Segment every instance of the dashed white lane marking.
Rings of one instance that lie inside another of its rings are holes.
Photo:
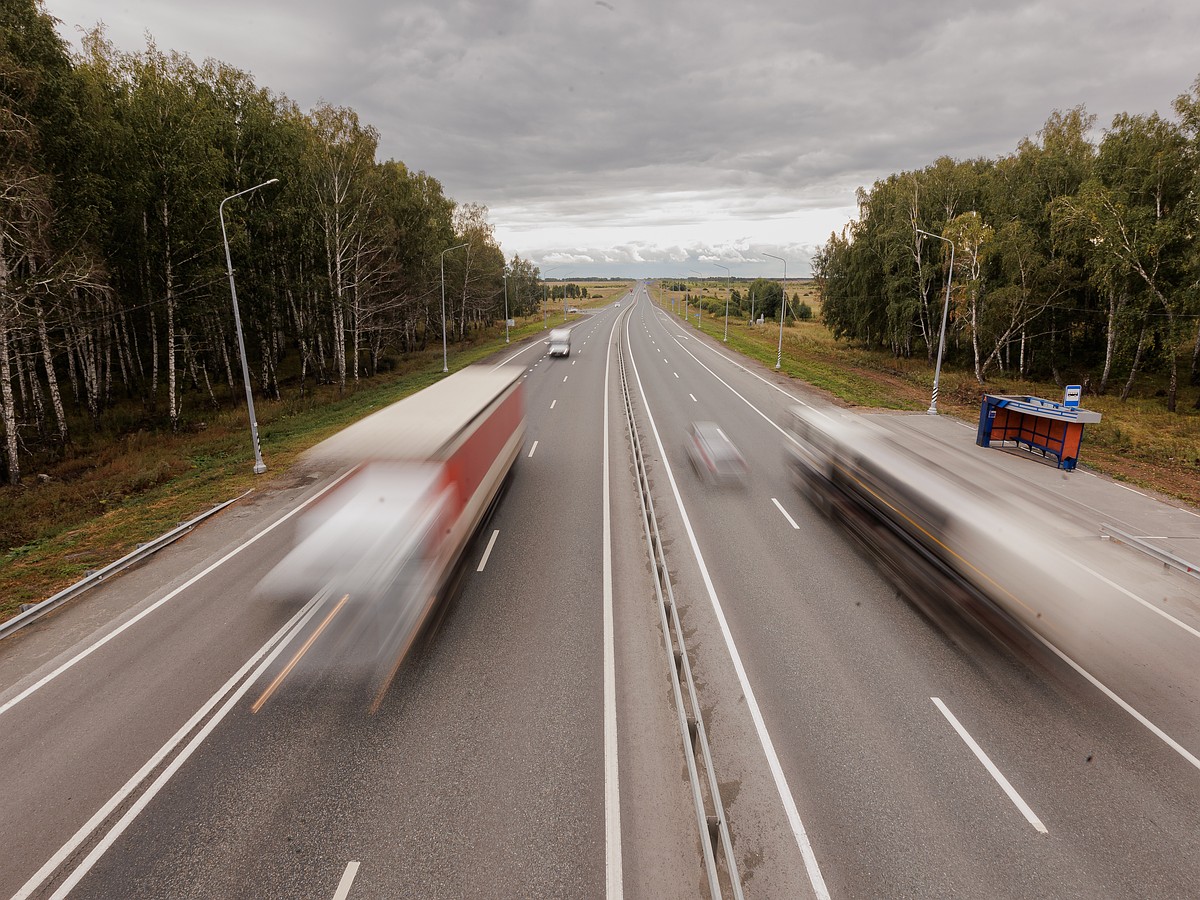
[[[555,400],[553,400],[550,406],[550,409],[554,409],[557,402],[556,398]]]
[[[538,445],[539,441],[535,440],[532,445],[530,450],[526,458],[531,458],[534,454]]]
[[[678,380],[679,376],[677,372],[673,372],[675,378],[676,377]]]
[[[564,375],[563,382],[566,382],[568,377],[569,376]]]
[[[357,874],[360,863],[357,861],[349,861],[340,880],[332,900],[347,900],[349,892]]]
[[[576,364],[577,360],[572,360],[572,361],[571,365],[573,366]]]
[[[698,402],[694,394],[689,393],[689,395],[694,402]]]
[[[799,526],[786,510],[784,508],[777,499],[773,497],[771,500],[777,508],[793,528],[798,530]]]
[[[499,534],[499,529],[493,531],[484,553],[477,567],[477,572],[482,572],[484,570]]]
[[[1036,830],[1042,833],[1047,833],[1046,827],[982,749],[940,699],[932,696],[932,701],[979,760],[1013,803]]]

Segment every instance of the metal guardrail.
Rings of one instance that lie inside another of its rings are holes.
[[[1099,527],[1101,537],[1123,543],[1152,557],[1167,566],[1175,568],[1193,577],[1200,578],[1200,565],[1189,562],[1169,552],[1146,541],[1102,522]]]
[[[16,616],[0,625],[0,641],[42,617],[88,589],[169,545],[184,535],[202,521],[248,495],[249,491],[220,504],[147,543],[140,545],[133,551],[101,569],[92,572],[79,581],[47,599],[25,609]]]
[[[624,357],[618,346],[618,354],[622,393],[635,464],[644,534],[655,574],[654,584],[676,708],[682,737],[689,752],[685,754],[711,899],[718,900],[724,896],[715,855],[715,844],[721,844],[732,897],[741,900],[743,895],[725,812],[722,803],[698,698],[656,516],[641,444],[636,425],[630,390],[625,375]],[[701,765],[704,770],[704,782],[698,770]]]

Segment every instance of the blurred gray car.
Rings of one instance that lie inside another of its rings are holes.
[[[748,471],[747,463],[732,441],[715,422],[692,422],[688,429],[688,438],[686,444],[689,460],[696,474],[704,481],[715,484],[741,484]]]

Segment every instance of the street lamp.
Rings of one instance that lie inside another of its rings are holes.
[[[443,331],[443,372],[448,373],[447,340],[447,327],[445,297],[444,257],[447,252],[467,246],[469,242],[465,242],[460,244],[446,249],[441,252],[440,264],[441,274],[441,288]]]
[[[548,311],[547,284],[545,278],[542,278],[543,282],[543,300],[544,328],[548,322]],[[563,267],[563,264],[551,267],[544,272],[538,274],[544,275]],[[565,286],[564,288],[564,321],[565,319]]]
[[[723,269],[727,272],[727,297],[725,307],[725,317],[724,336],[723,340],[727,343],[728,339],[728,316],[731,291],[731,273],[729,267],[719,264],[713,264],[716,266]]]
[[[239,308],[236,293],[235,281],[225,223],[223,217],[223,206],[230,200],[277,182],[277,177],[223,199],[219,205],[219,212],[228,271],[238,344],[247,401],[255,463],[253,470],[255,474],[262,474],[267,470],[261,454],[255,411],[249,375]]]
[[[697,324],[698,329],[700,325],[700,318],[702,314],[702,305],[699,299],[697,305],[698,309]],[[690,270],[692,274],[698,275],[703,283],[704,276],[699,272],[695,270]],[[703,285],[701,282],[700,293],[700,298],[702,301],[703,293]]]
[[[506,334],[506,344],[510,343],[509,334],[509,318],[508,305],[507,282],[507,271],[503,275],[505,310]]]
[[[779,345],[778,343],[776,370],[781,368],[784,310],[787,304],[786,287],[787,282],[786,275],[786,259],[764,252],[764,255],[778,260],[783,263],[784,278],[783,279],[780,318]]]
[[[943,355],[945,332],[948,315],[948,307],[951,294],[951,288],[954,260],[955,243],[947,238],[916,228],[917,232],[949,243],[951,248],[950,263],[947,279],[947,286],[939,339],[939,343],[931,401],[931,406],[926,412],[930,415],[937,415],[937,402],[940,373]]]

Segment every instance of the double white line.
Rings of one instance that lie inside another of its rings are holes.
[[[63,898],[74,888],[241,699],[264,672],[317,612],[327,597],[324,593],[314,597],[253,655],[143,766],[128,782],[111,797],[25,884],[14,896],[14,900],[23,900],[33,895],[103,824],[212,712],[224,700],[221,706],[153,782],[141,794],[116,824],[112,826],[86,857],[59,886],[52,897]]]

